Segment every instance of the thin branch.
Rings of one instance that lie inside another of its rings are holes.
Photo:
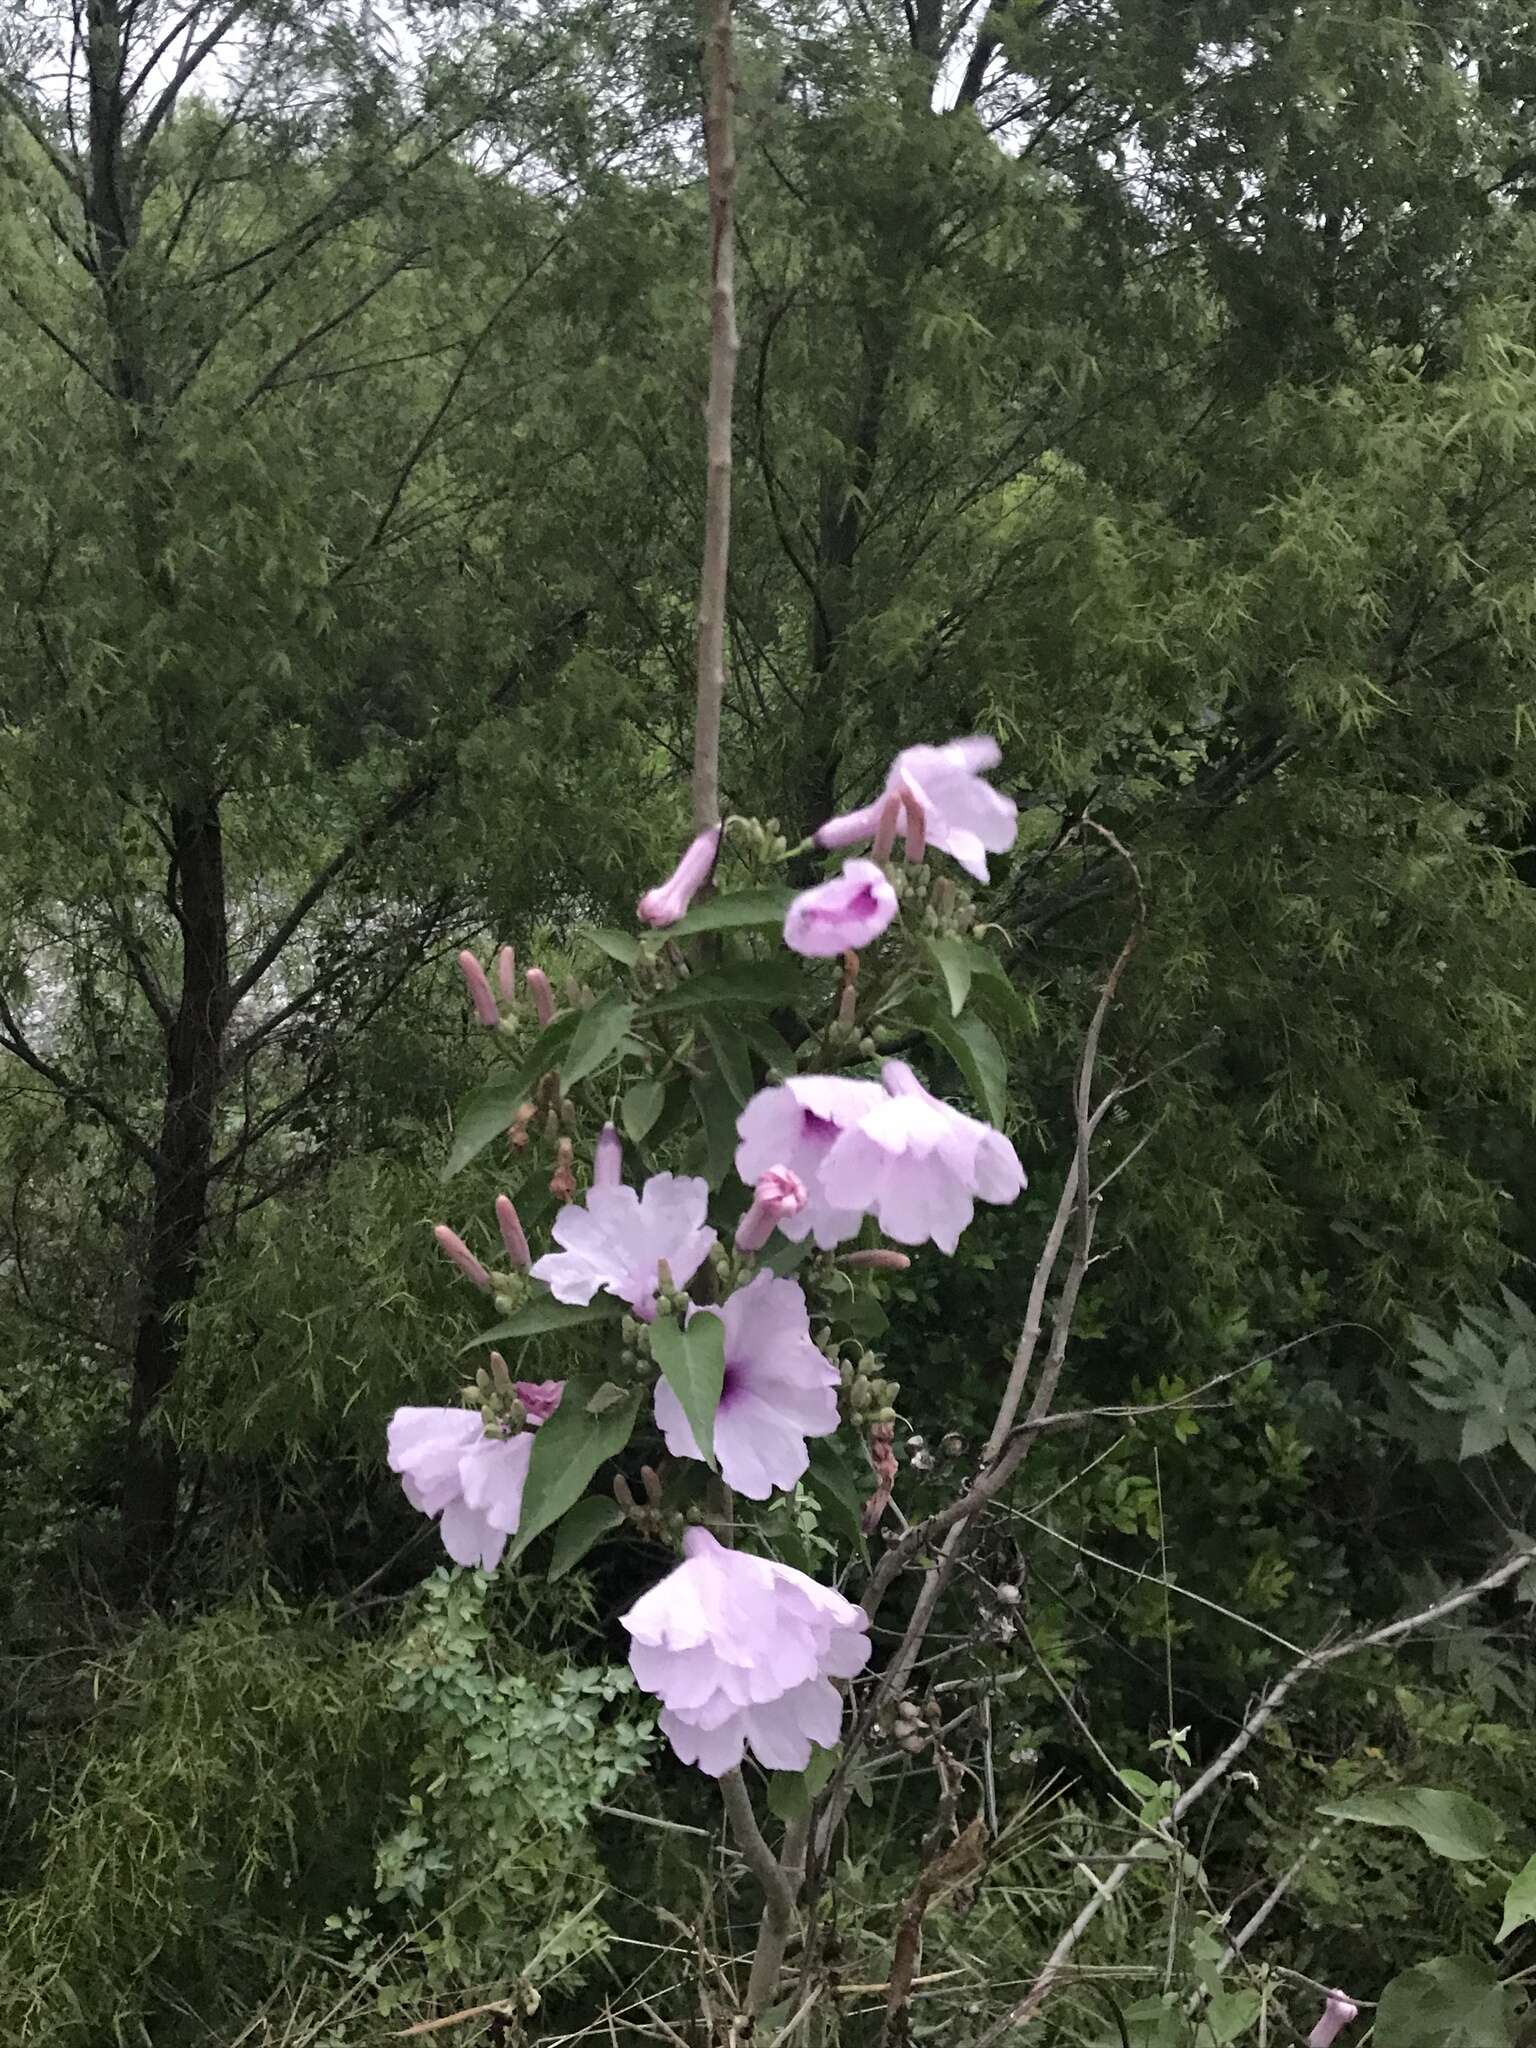
[[[725,684],[725,645],[732,472],[732,406],[739,345],[734,293],[734,203],[736,172],[733,115],[733,0],[712,0],[712,18],[706,46],[707,104],[705,127],[711,231],[711,336],[706,417],[707,475],[704,552],[698,613],[697,690],[692,787],[694,823],[701,831],[718,823],[720,730]]]
[[[5,999],[0,996],[0,1049],[9,1052],[50,1084],[59,1095],[87,1107],[119,1135],[137,1157],[153,1171],[159,1168],[159,1156],[123,1114],[107,1100],[74,1079],[40,1054],[31,1046]]]
[[[1511,1581],[1536,1562],[1536,1550],[1526,1548],[1516,1552],[1476,1582],[1405,1618],[1306,1654],[1269,1689],[1229,1743],[1171,1806],[1165,1827],[1170,1831],[1239,1760],[1301,1681],[1347,1657],[1388,1645],[1430,1626]],[[1165,1851],[1166,1835],[1144,1837],[1106,1876],[1057,1944],[1024,1999],[1004,2014],[976,2040],[973,2048],[991,2048],[1006,2035],[1031,2023],[1066,1975],[1079,1942],[1134,1869],[1147,1858]]]

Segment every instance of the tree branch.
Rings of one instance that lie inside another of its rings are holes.
[[[10,1053],[51,1085],[60,1096],[88,1108],[119,1135],[140,1161],[154,1171],[159,1167],[159,1156],[122,1113],[103,1097],[74,1079],[35,1050],[29,1043],[8,1003],[0,996],[0,1048]]]
[[[707,474],[704,553],[698,610],[697,689],[692,786],[694,821],[700,831],[719,823],[719,750],[725,679],[725,643],[732,476],[732,404],[739,346],[734,294],[734,204],[736,169],[733,122],[733,0],[711,0],[712,16],[706,49],[707,99],[705,126],[711,230],[711,338],[706,416]]]

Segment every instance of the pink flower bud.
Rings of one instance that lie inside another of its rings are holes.
[[[530,967],[526,972],[526,985],[534,1001],[538,1024],[542,1030],[553,1022],[555,1014],[555,999],[548,977],[540,968]]]
[[[445,1224],[434,1225],[434,1236],[440,1249],[476,1286],[488,1291],[491,1284],[489,1272],[469,1249],[461,1237]]]
[[[535,1104],[526,1101],[521,1106],[508,1130],[508,1146],[519,1153],[527,1149],[530,1139],[530,1126],[536,1114]]]
[[[573,1144],[569,1138],[559,1138],[556,1152],[556,1169],[549,1183],[549,1190],[560,1202],[570,1202],[576,1193]]]
[[[512,1266],[523,1271],[530,1265],[530,1251],[514,1205],[505,1194],[496,1197],[495,1210],[503,1243]]]
[[[906,816],[906,861],[913,867],[922,861],[926,853],[927,837],[927,816],[922,802],[908,789],[903,794]]]
[[[722,828],[716,826],[696,836],[683,855],[677,867],[667,881],[642,895],[637,906],[637,915],[641,922],[660,927],[674,924],[685,914],[693,898],[710,876],[718,854]]]
[[[564,1381],[548,1381],[540,1383],[515,1382],[514,1389],[525,1410],[529,1427],[535,1430],[553,1414],[560,1404],[565,1385]]]
[[[623,1147],[618,1133],[611,1121],[604,1125],[595,1149],[592,1183],[594,1187],[616,1187],[622,1182]]]
[[[737,1250],[754,1253],[763,1246],[781,1221],[798,1215],[805,1207],[809,1198],[804,1184],[796,1174],[781,1166],[774,1166],[759,1176],[754,1187],[754,1200],[737,1227],[735,1242]]]
[[[467,949],[458,954],[457,961],[478,1020],[485,1028],[494,1029],[500,1020],[496,1000],[482,966],[473,952]]]
[[[1358,2006],[1340,1990],[1329,1990],[1324,2013],[1308,2036],[1308,2048],[1329,2048],[1340,2032],[1358,2017]]]
[[[499,993],[503,1004],[510,1008],[516,1002],[516,971],[515,952],[512,946],[505,945],[498,951],[496,964]]]
[[[899,792],[892,792],[882,803],[879,808],[871,854],[872,860],[877,863],[887,862],[893,852],[904,801]]]
[[[869,1434],[868,1453],[876,1481],[875,1490],[865,1504],[861,1518],[861,1528],[867,1537],[875,1532],[890,1502],[898,1469],[894,1446],[894,1424],[884,1423],[874,1425]]]
[[[898,1272],[907,1270],[912,1262],[908,1255],[890,1248],[858,1250],[845,1254],[835,1262],[844,1269]]]

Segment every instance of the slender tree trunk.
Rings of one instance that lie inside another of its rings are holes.
[[[175,1446],[156,1421],[156,1411],[177,1374],[185,1341],[185,1317],[200,1278],[224,1035],[229,1019],[228,929],[220,818],[215,798],[173,806],[170,814],[183,959],[180,1001],[166,1034],[166,1090],[133,1350],[129,1425],[123,1472],[123,1520],[130,1561],[139,1572],[150,1569],[173,1539],[179,1471]]]

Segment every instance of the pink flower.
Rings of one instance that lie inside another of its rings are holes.
[[[692,1528],[684,1538],[685,1561],[640,1599],[621,1619],[633,1638],[629,1662],[639,1685],[663,1700],[659,1723],[680,1759],[717,1778],[740,1763],[747,1745],[762,1765],[773,1770],[802,1771],[810,1761],[812,1744],[830,1748],[839,1740],[844,1705],[832,1680],[854,1676],[869,1658],[868,1620],[862,1610],[797,1570],[723,1546],[703,1528]]]
[[[518,1270],[526,1270],[530,1262],[529,1247],[514,1205],[506,1194],[499,1194],[495,1202],[495,1211],[504,1247],[512,1266]]]
[[[667,881],[642,895],[637,906],[637,915],[642,922],[659,927],[671,925],[681,919],[698,891],[710,877],[718,854],[722,828],[716,825],[696,836],[683,855],[677,867]]]
[[[806,1438],[831,1434],[838,1427],[837,1372],[811,1340],[806,1300],[797,1284],[765,1272],[728,1297],[721,1310],[702,1308],[694,1313],[721,1316],[725,1327],[725,1378],[715,1420],[714,1447],[725,1482],[752,1500],[767,1500],[775,1488],[791,1488],[809,1466]],[[665,1380],[658,1380],[654,1398],[656,1420],[672,1454],[697,1459],[701,1452],[678,1399]]]
[[[615,1126],[609,1122],[604,1125],[595,1149],[593,1179],[593,1186],[616,1186],[621,1183],[623,1152],[622,1144]]]
[[[552,1380],[539,1383],[514,1382],[514,1390],[524,1407],[530,1429],[536,1429],[553,1414],[561,1403],[565,1382]]]
[[[889,927],[899,912],[895,892],[881,869],[870,860],[852,859],[844,863],[843,874],[796,896],[786,915],[783,940],[790,949],[806,957],[825,958],[869,944]]]
[[[402,1478],[406,1497],[417,1510],[441,1519],[441,1535],[449,1555],[457,1564],[494,1570],[509,1538],[517,1529],[533,1441],[529,1431],[507,1438],[488,1437],[479,1413],[461,1408],[401,1407],[388,1425],[388,1463]]]
[[[495,997],[483,968],[473,952],[466,949],[458,954],[457,961],[478,1020],[486,1028],[494,1029],[499,1021],[499,1012]]]
[[[840,1211],[873,1214],[886,1234],[903,1244],[931,1241],[952,1255],[961,1232],[972,1220],[975,1197],[994,1203],[1012,1203],[1027,1184],[1013,1146],[991,1126],[963,1114],[929,1094],[906,1064],[892,1059],[882,1070],[887,1097],[838,1138],[820,1167],[820,1187],[826,1199]]]
[[[755,1182],[753,1202],[738,1224],[734,1240],[736,1248],[741,1251],[757,1251],[767,1242],[775,1227],[799,1214],[806,1206],[808,1199],[806,1188],[798,1176],[781,1166],[772,1166]]]
[[[806,1188],[807,1203],[797,1214],[780,1218],[779,1228],[790,1240],[799,1241],[813,1233],[816,1244],[825,1250],[859,1233],[863,1212],[859,1207],[840,1206],[830,1200],[820,1178],[821,1166],[840,1137],[884,1101],[884,1091],[874,1082],[822,1075],[804,1075],[757,1093],[739,1116],[736,1170],[743,1180],[753,1185],[771,1169],[793,1173]]]
[[[982,779],[983,773],[997,766],[1001,752],[994,740],[978,736],[954,740],[942,746],[915,746],[901,751],[893,762],[882,797],[864,808],[829,820],[815,835],[816,845],[827,848],[856,845],[878,834],[887,797],[900,796],[904,813],[902,826],[909,858],[921,858],[924,844],[951,854],[966,871],[980,881],[989,880],[987,854],[1004,852],[1013,845],[1017,830],[1017,805]]]
[[[557,1301],[587,1305],[599,1289],[617,1296],[645,1321],[655,1319],[658,1262],[666,1259],[675,1287],[685,1287],[717,1239],[706,1223],[708,1182],[665,1173],[649,1178],[641,1195],[624,1186],[593,1186],[582,1203],[566,1206],[556,1217],[551,1234],[564,1251],[545,1255],[530,1268],[533,1277],[546,1283]]]
[[[1330,2048],[1338,2034],[1358,2017],[1358,2006],[1338,1989],[1327,1992],[1325,2011],[1308,2036],[1308,2048]]]
[[[475,1285],[488,1291],[492,1283],[488,1270],[470,1250],[461,1237],[445,1224],[434,1225],[434,1236],[441,1250]]]

